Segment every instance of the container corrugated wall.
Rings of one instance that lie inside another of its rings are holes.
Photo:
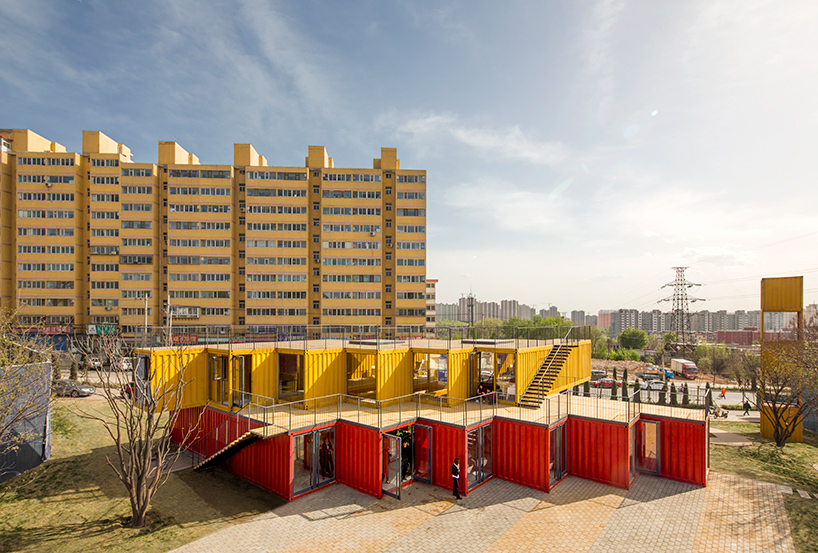
[[[155,390],[159,382],[163,382],[167,387],[173,387],[178,385],[181,368],[186,364],[184,371],[184,379],[189,383],[184,388],[181,407],[185,408],[203,406],[207,401],[208,366],[206,353],[203,347],[186,347],[181,349],[175,348],[158,348],[151,350],[145,350],[150,356],[150,375]]]
[[[762,404],[760,411],[760,432],[762,437],[773,440],[774,438],[774,428],[771,421],[774,417],[769,406]],[[785,441],[788,443],[799,443],[803,442],[803,428],[804,418],[800,416],[800,420],[796,421],[792,435]],[[785,411],[782,407],[780,410],[780,420],[790,426],[792,419],[799,415],[797,408],[787,408]]]
[[[575,386],[577,382],[590,379],[591,367],[591,342],[588,340],[582,340],[576,347],[572,349],[568,358],[563,368],[558,375],[553,387],[550,393],[556,393]]]
[[[553,346],[545,346],[543,347],[533,348],[521,351],[517,354],[516,381],[517,394],[522,394],[527,388],[536,373],[537,372]]]
[[[242,449],[225,461],[224,468],[230,472],[259,486],[287,500],[291,499],[292,488],[291,484],[292,476],[292,465],[291,436],[286,433],[273,437],[257,441]]]
[[[790,277],[764,278],[761,281],[761,311],[774,312],[778,311],[789,312],[801,311],[803,308],[803,276]]]
[[[304,380],[305,390],[304,399],[319,398],[331,395],[346,393],[346,362],[344,350],[340,349],[329,350],[307,351],[304,355]]]
[[[547,427],[528,424],[498,418],[493,421],[493,470],[495,476],[524,486],[545,491],[549,490],[549,431]]]
[[[377,389],[376,396],[378,400],[384,400],[412,394],[412,382],[413,356],[407,348],[398,350],[382,350],[378,352],[377,361]]]
[[[447,355],[447,372],[448,396],[454,398],[468,398],[469,396],[470,353],[473,353],[473,348],[459,350],[449,351]]]
[[[278,373],[277,368],[278,358],[276,350],[272,348],[267,348],[262,350],[254,350],[252,353],[251,381],[252,389],[252,393],[278,400]]]
[[[381,489],[382,476],[381,457],[382,453],[380,432],[376,429],[339,421],[336,425],[336,467],[337,481],[350,487],[378,498],[382,496]]]
[[[569,474],[626,489],[629,487],[629,445],[628,426],[602,421],[569,417],[567,424],[567,462]]]
[[[466,494],[465,476],[466,458],[466,430],[462,428],[424,420],[419,422],[424,425],[432,427],[432,484],[450,490],[452,489],[451,467],[455,458],[461,458],[461,483],[460,490],[461,494]]]
[[[706,423],[702,422],[663,418],[640,415],[640,420],[660,422],[660,439],[661,443],[660,458],[660,476],[698,485],[705,486],[708,474],[707,459],[708,435]]]

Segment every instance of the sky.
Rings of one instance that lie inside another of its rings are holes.
[[[402,168],[427,170],[427,278],[439,278],[437,301],[450,302],[471,291],[482,301],[516,299],[542,310],[555,304],[560,311],[629,308],[666,310],[676,266],[686,266],[691,295],[706,301],[691,303],[691,310],[758,309],[761,277],[804,275],[805,303],[818,302],[818,32],[818,2],[737,0],[641,1],[454,1],[392,0],[271,2],[267,1],[143,0],[135,3],[94,0],[0,0],[0,36],[4,36],[0,67],[0,128],[28,128],[75,151],[81,151],[81,130],[98,130],[130,147],[137,162],[156,162],[158,141],[175,140],[205,163],[231,164],[233,143],[252,143],[271,165],[302,166],[308,145],[325,145],[337,167],[370,167],[382,147],[397,147]]]

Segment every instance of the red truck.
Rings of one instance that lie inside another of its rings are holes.
[[[671,359],[671,369],[674,375],[681,376],[688,379],[695,379],[698,375],[698,369],[695,363],[691,361],[683,359]]]

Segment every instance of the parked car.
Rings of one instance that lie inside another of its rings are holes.
[[[641,389],[646,390],[656,390],[660,391],[665,387],[665,382],[661,380],[649,380],[643,381],[640,384]]]
[[[126,371],[131,371],[133,367],[132,366],[132,362],[130,358],[122,358],[119,363],[119,367],[118,365],[119,370]]]
[[[88,368],[92,370],[101,370],[102,368],[102,364],[99,358],[97,357],[91,357],[88,361]]]
[[[55,395],[76,397],[92,395],[95,391],[95,389],[92,385],[83,384],[74,380],[60,380],[52,382],[52,389]]]
[[[602,388],[612,388],[615,381],[611,378],[604,378],[598,381],[594,381],[591,383],[593,387]],[[621,381],[616,381],[616,386],[621,387],[622,385]]]
[[[126,398],[132,398],[135,391],[135,382],[131,381],[123,385],[121,391],[122,396]]]
[[[592,370],[591,373],[591,379],[592,381],[596,381],[601,380],[607,377],[607,372],[602,370]]]

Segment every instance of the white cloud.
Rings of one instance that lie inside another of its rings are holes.
[[[444,195],[444,202],[452,207],[475,215],[493,227],[512,232],[558,235],[570,231],[574,226],[574,221],[568,212],[570,203],[566,199],[548,191],[535,191],[523,190],[508,182],[483,180],[459,184],[447,190]]]
[[[412,141],[420,150],[438,150],[448,142],[456,142],[499,160],[521,160],[540,165],[554,165],[565,161],[569,153],[565,145],[558,141],[545,141],[537,139],[532,133],[523,131],[519,125],[502,128],[496,128],[468,125],[453,115],[441,114],[433,114],[409,117],[400,117],[394,114],[387,114],[379,117],[376,123],[378,127],[387,129],[392,128],[399,139]]]

